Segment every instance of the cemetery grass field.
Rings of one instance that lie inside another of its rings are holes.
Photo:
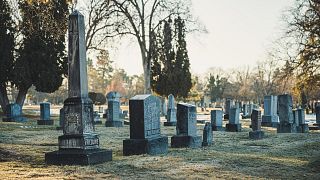
[[[248,136],[250,120],[241,120],[243,131],[239,133],[225,132],[214,132],[214,144],[209,147],[194,149],[177,149],[169,148],[168,154],[155,156],[146,155],[130,156],[122,156],[122,141],[129,137],[129,128],[128,124],[122,128],[110,127],[106,128],[102,125],[97,125],[96,130],[100,137],[101,148],[112,149],[113,153],[113,161],[91,166],[46,166],[44,159],[45,152],[58,150],[58,136],[62,135],[62,131],[57,131],[58,117],[53,117],[56,126],[38,126],[36,122],[39,116],[28,114],[28,123],[8,123],[0,122],[0,179],[7,179],[249,179],[320,179],[320,132],[314,131],[304,134],[277,134],[275,128],[263,128],[267,136],[262,140],[250,140]],[[161,125],[161,133],[168,136],[170,145],[170,137],[175,135],[175,127],[165,127]],[[202,135],[203,124],[198,124],[198,135]]]

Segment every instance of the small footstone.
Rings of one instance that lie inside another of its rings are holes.
[[[196,148],[201,147],[201,136],[182,136],[176,135],[171,137],[171,147],[174,148],[181,148],[185,147],[192,148]]]
[[[37,120],[37,124],[40,125],[53,125],[54,123],[54,121],[52,120]]]
[[[69,150],[65,149],[67,150],[62,150],[50,152],[45,154],[46,164],[57,165],[89,165],[101,163],[112,160],[112,151],[110,150],[101,149],[83,150]]]
[[[241,132],[241,124],[226,124],[226,131],[231,132]]]
[[[264,136],[264,132],[262,131],[253,131],[249,132],[249,138],[252,139],[262,139]]]
[[[176,126],[177,122],[164,122],[164,126]]]
[[[214,126],[213,124],[212,129],[214,131],[223,131],[226,129],[224,127],[220,126]]]

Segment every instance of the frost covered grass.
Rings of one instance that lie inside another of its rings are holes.
[[[113,161],[91,166],[47,166],[44,161],[44,154],[58,149],[57,141],[59,135],[62,135],[62,131],[57,131],[58,117],[52,117],[55,121],[55,126],[40,126],[36,125],[37,115],[28,114],[29,122],[25,123],[8,123],[0,122],[0,175],[1,179],[187,179],[248,179],[320,179],[320,132],[313,131],[305,134],[277,134],[275,128],[262,128],[266,133],[265,139],[255,141],[248,138],[250,120],[242,120],[243,131],[238,133],[226,132],[214,132],[214,143],[212,146],[198,149],[177,149],[169,148],[168,154],[155,156],[146,155],[132,156],[122,156],[122,141],[129,137],[129,126],[126,125],[122,128],[108,128],[103,125],[96,126],[96,130],[100,137],[101,148],[112,149],[113,153]],[[175,127],[166,127],[162,126],[161,133],[168,136],[170,144],[170,137],[175,134]],[[202,135],[203,124],[198,124],[198,134]]]

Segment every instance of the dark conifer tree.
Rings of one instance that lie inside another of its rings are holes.
[[[191,74],[188,67],[190,67],[188,54],[186,46],[185,35],[185,25],[182,19],[179,17],[175,19],[175,23],[173,25],[170,17],[167,21],[163,21],[164,25],[162,29],[162,34],[154,37],[157,38],[156,44],[151,44],[155,47],[153,54],[154,54],[152,66],[152,87],[155,92],[161,95],[166,96],[172,94],[177,97],[186,98],[192,86],[191,79]]]
[[[67,20],[68,6],[66,0],[59,0],[55,1],[44,2],[38,1],[23,1],[20,3],[20,7],[22,14],[22,18],[23,22],[22,27],[23,40],[22,45],[18,53],[19,55],[15,64],[14,65],[13,82],[19,90],[19,93],[16,100],[16,103],[23,105],[27,91],[33,85],[35,86],[37,91],[52,93],[60,87],[63,79],[62,75],[67,73],[67,61],[65,49],[65,35],[67,28]]]
[[[7,94],[6,87],[8,82],[11,81],[12,70],[14,58],[14,49],[15,45],[14,40],[14,36],[15,32],[14,25],[11,15],[11,10],[7,0],[0,0],[0,104],[4,112],[6,111],[5,108],[6,106],[9,102]]]

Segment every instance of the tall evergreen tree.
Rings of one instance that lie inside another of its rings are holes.
[[[9,8],[5,1],[0,1],[1,9],[1,23],[4,23],[0,27],[2,36],[4,32],[8,34],[7,38],[1,37],[0,45],[3,42],[7,44],[1,46],[1,52],[8,55],[1,55],[0,66],[1,85],[0,96],[0,101],[3,111],[9,102],[6,88],[9,82],[17,88],[19,92],[15,102],[22,106],[29,88],[34,85],[37,91],[52,93],[62,85],[62,77],[67,71],[67,61],[65,49],[65,35],[67,28],[67,19],[68,7],[67,0],[46,1],[38,0],[30,0],[26,1],[19,1],[19,7],[21,11],[21,16],[22,22],[20,26],[21,28],[22,42],[17,51],[17,57],[13,57],[13,47],[14,45],[12,25],[13,21],[10,19]]]
[[[192,86],[190,69],[190,65],[186,43],[185,37],[186,39],[186,30],[184,21],[179,17],[175,19],[175,24],[176,44],[176,53],[174,70],[176,79],[174,77],[175,82],[173,83],[178,87],[176,88],[175,88],[177,96],[183,97],[186,98]]]
[[[164,26],[159,30],[163,32],[161,36],[152,36],[157,39],[156,43],[151,46],[155,47],[153,51],[152,76],[152,87],[155,92],[161,95],[167,96],[172,93],[174,96],[179,97],[186,98],[192,86],[191,78],[191,74],[189,70],[190,65],[189,60],[188,54],[186,46],[185,35],[185,25],[182,19],[179,17],[175,19],[175,23],[173,25],[171,18],[163,21]]]
[[[66,0],[59,0],[55,1],[22,1],[20,4],[20,8],[22,12],[22,18],[23,22],[22,27],[23,41],[22,46],[19,51],[19,56],[14,67],[14,83],[20,91],[16,99],[16,103],[23,105],[27,91],[33,85],[35,86],[37,91],[52,93],[60,87],[63,79],[62,75],[67,73],[67,61],[65,49],[65,33],[67,29],[67,20],[68,6]]]
[[[0,104],[4,112],[5,112],[5,108],[9,101],[7,94],[6,88],[7,86],[9,81],[11,81],[11,76],[13,64],[14,56],[14,32],[15,34],[14,24],[10,14],[11,10],[7,0],[0,0]]]

